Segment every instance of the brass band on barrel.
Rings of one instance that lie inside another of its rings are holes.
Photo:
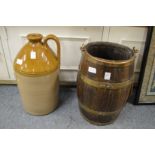
[[[105,125],[107,125],[113,123],[117,117],[114,119],[108,122],[99,122],[88,119],[80,110],[81,114],[85,120],[92,124],[100,126]]]
[[[84,109],[86,112],[91,113],[95,115],[99,115],[106,116],[104,115],[108,116],[106,115],[111,115],[119,113],[121,110],[121,109],[115,111],[109,112],[96,111],[92,109],[89,108],[83,104],[79,102],[79,104],[80,108]]]
[[[102,82],[93,80],[82,74],[80,74],[80,77],[83,82],[91,86],[99,88],[114,89],[119,89],[127,86],[132,84],[133,82],[134,77],[131,78],[131,79],[124,82],[116,83]]]
[[[98,58],[92,56],[87,52],[86,51],[86,56],[87,58],[86,59],[90,62],[95,64],[102,65],[104,64],[104,66],[113,67],[123,67],[132,65],[135,59],[135,55],[134,55],[128,60],[120,60],[122,61],[116,60],[109,60]]]

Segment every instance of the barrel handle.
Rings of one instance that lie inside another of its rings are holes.
[[[81,52],[85,52],[86,50],[85,46],[86,46],[84,42],[80,48]]]
[[[60,66],[60,42],[58,38],[59,37],[54,36],[56,35],[51,34],[49,35],[47,35],[44,39],[43,43],[47,46],[49,44],[47,43],[49,39],[50,41],[50,39],[55,41],[57,46],[57,58]]]
[[[136,49],[135,45],[133,48],[134,55],[135,54],[139,52],[139,51],[140,50]]]

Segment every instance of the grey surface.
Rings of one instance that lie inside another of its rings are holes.
[[[113,124],[104,126],[97,126],[89,124],[88,122],[84,120],[80,114],[78,106],[78,102],[76,94],[76,89],[74,88],[61,88],[60,93],[60,105],[54,112],[44,116],[32,116],[24,112],[23,108],[22,107],[21,101],[18,90],[16,86],[17,85],[0,85],[0,128],[27,128],[25,129],[32,128],[79,128],[77,129],[82,128],[86,129],[93,128],[100,128],[98,129],[107,128],[155,128],[155,107],[154,105],[150,106],[135,106],[129,103],[126,106],[123,110],[118,118]]]

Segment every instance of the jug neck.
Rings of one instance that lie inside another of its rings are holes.
[[[41,42],[43,37],[41,34],[37,33],[32,33],[27,35],[27,40],[28,38],[29,42],[34,43]]]

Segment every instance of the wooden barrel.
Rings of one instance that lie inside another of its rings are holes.
[[[131,92],[133,84],[134,66],[134,62],[135,58],[133,50],[125,46],[119,44],[106,42],[90,42],[86,46],[82,48],[82,56],[78,74],[77,79],[77,92],[79,103],[80,110],[83,117],[91,123],[98,125],[103,125],[112,123],[117,117],[121,111],[127,100]]]

